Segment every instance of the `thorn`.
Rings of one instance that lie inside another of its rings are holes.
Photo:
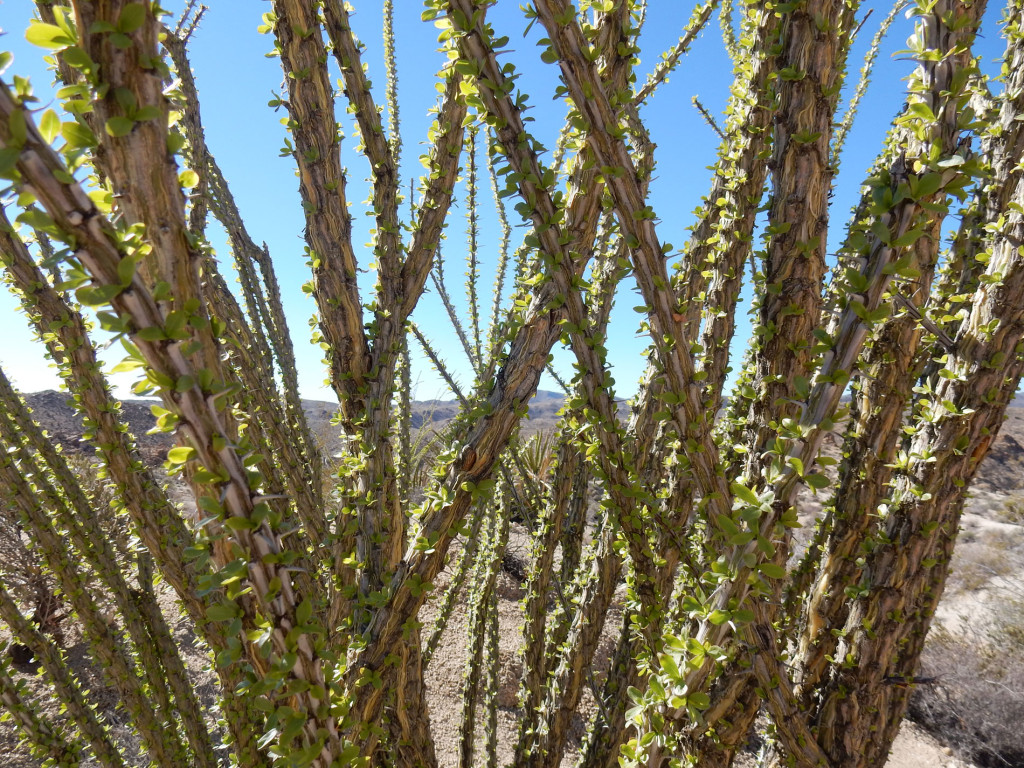
[[[192,12],[197,0],[189,0],[176,25],[173,34],[174,36],[180,38],[182,30]]]
[[[699,96],[694,95],[691,100],[694,106],[699,112],[709,126],[713,129],[720,139],[724,141],[726,137],[724,133],[719,127],[710,112],[703,106],[698,97]]]

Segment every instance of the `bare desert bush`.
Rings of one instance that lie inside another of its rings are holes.
[[[1024,524],[1024,493],[1015,493],[1007,498],[999,511],[999,518],[1005,522],[1016,524]]]
[[[29,607],[32,620],[36,626],[52,635],[59,645],[63,643],[63,631],[61,625],[65,615],[54,589],[54,581],[34,554],[29,549],[18,517],[9,506],[0,506],[0,581],[16,600]],[[32,654],[27,647],[19,643],[11,643],[6,652],[17,666],[22,666],[31,661]]]
[[[994,579],[1004,579],[1012,577],[1014,573],[1019,571],[1019,558],[1013,556],[1014,538],[997,534],[987,534],[981,541],[971,541],[965,549],[970,553],[962,559],[955,571],[955,583],[958,588],[973,591],[977,591],[988,587]]]
[[[984,768],[1001,768],[1024,765],[1024,661],[1024,599],[1011,596],[1003,604],[1004,610],[988,628],[972,623],[956,635],[943,628],[934,630],[923,652],[919,685],[912,696],[909,713],[914,720],[950,744],[962,758]]]
[[[0,585],[25,609],[31,624],[59,647],[65,647],[65,630],[73,621],[73,614],[46,562],[45,557],[30,534],[23,515],[15,504],[0,505]],[[77,480],[82,495],[80,501],[87,501],[96,520],[97,526],[111,544],[110,555],[122,570],[133,571],[137,563],[136,552],[137,547],[130,534],[130,527],[101,467],[97,465],[91,455],[74,452],[66,453],[52,446],[49,459],[53,462],[55,474],[65,474]],[[12,641],[6,652],[17,667],[33,664],[34,652],[22,643]],[[40,478],[40,494],[47,493],[47,478]],[[114,621],[115,612],[108,607],[105,614],[110,622]],[[151,581],[151,574],[146,573],[140,581]]]

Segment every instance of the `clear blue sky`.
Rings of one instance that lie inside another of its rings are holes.
[[[215,2],[192,39],[191,58],[199,90],[208,145],[223,169],[253,238],[266,241],[276,264],[299,362],[302,393],[306,398],[331,399],[318,349],[309,344],[308,321],[316,307],[299,289],[308,278],[302,251],[302,216],[292,158],[279,156],[285,134],[282,112],[266,106],[283,81],[278,59],[265,57],[273,41],[256,30],[269,3]],[[669,82],[661,87],[642,112],[657,148],[657,170],[651,193],[662,240],[682,247],[695,210],[708,187],[718,139],[690,105],[695,94],[715,116],[724,110],[732,77],[716,21],[712,21]],[[876,155],[889,122],[904,100],[903,81],[914,65],[898,54],[911,30],[911,22],[900,16],[884,44],[870,89],[847,145],[831,215],[830,248],[835,247],[865,171]],[[405,185],[418,174],[429,122],[428,110],[436,104],[435,74],[443,63],[432,24],[420,21],[421,4],[407,0],[395,2]],[[557,68],[540,62],[539,24],[523,37],[527,23],[516,2],[501,0],[488,14],[497,32],[510,36],[509,50],[522,76],[518,87],[529,94],[535,134],[546,147],[553,147],[566,106],[551,97],[557,85]],[[24,392],[58,386],[11,295],[0,288],[0,364]],[[16,55],[5,76],[29,75],[44,107],[52,101],[51,77],[42,60],[46,52],[28,45],[23,38],[34,5],[29,0],[0,0],[0,48]],[[646,339],[637,337],[638,318],[630,308],[639,303],[626,287],[619,294],[608,347],[620,397],[630,397],[643,370]],[[641,44],[640,82],[677,39],[692,13],[692,5],[677,0],[651,1]],[[359,206],[368,196],[366,160],[355,151],[357,140],[342,104],[337,118],[347,125],[343,153],[356,228],[355,242],[363,267],[372,260],[366,244],[370,222]],[[435,343],[465,385],[469,383],[468,367],[433,292],[424,297],[413,318]],[[365,57],[380,105],[384,102],[380,3],[355,0],[354,29],[367,46]],[[464,301],[465,206],[452,210],[445,249],[450,293],[457,302]],[[975,50],[986,72],[997,73],[1003,42],[997,29],[1001,5],[992,3]],[[482,303],[489,308],[493,264],[500,234],[493,213],[482,217]],[[863,8],[874,8],[853,51],[848,96],[867,46],[889,7],[866,1]],[[425,363],[419,372],[416,398],[450,397]],[[209,237],[218,252],[227,257],[223,234],[213,224]],[[555,362],[565,377],[571,376],[570,355],[561,352]],[[119,344],[103,355],[112,364],[121,357]],[[481,196],[489,200],[490,191],[483,173],[480,178]],[[745,339],[750,329],[744,318],[737,337]],[[522,226],[513,232],[513,249],[522,238]],[[366,278],[364,301],[370,300],[371,278]],[[123,394],[131,378],[117,380]],[[544,380],[541,387],[555,389],[553,382]],[[177,12],[181,2],[165,4]],[[519,223],[510,205],[513,226]]]

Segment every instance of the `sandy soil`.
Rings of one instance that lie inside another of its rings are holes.
[[[429,703],[441,766],[454,766],[462,696],[468,616],[464,603],[457,605],[428,669]],[[499,759],[504,766],[513,760],[517,718],[516,701],[520,670],[517,658],[521,645],[521,601],[524,595],[522,583],[503,569],[498,579],[500,683],[498,694],[498,731]],[[954,758],[953,751],[915,724],[906,722],[895,744],[886,768],[974,768]],[[99,673],[88,665],[86,645],[77,630],[69,627],[67,638],[68,657],[89,687],[100,694],[105,717],[126,747],[133,741],[124,714],[116,709],[117,695],[104,684]],[[970,572],[976,562],[991,559],[988,544],[995,537],[1017,537],[1024,543],[1024,527],[994,522],[988,515],[970,514],[965,518],[965,535],[956,570]],[[194,646],[194,639],[187,621],[182,617],[171,594],[164,592],[160,602],[170,620],[188,665],[199,684],[205,706],[214,707],[216,691],[205,654]],[[974,590],[952,589],[940,617],[952,630],[958,621],[977,620],[989,610],[987,595],[988,583]],[[19,747],[16,733],[10,722],[0,723],[0,765],[4,768],[36,768],[40,764]],[[582,718],[577,718],[563,767],[573,766],[585,728]],[[510,549],[519,559],[526,556],[527,533],[515,524],[510,536]],[[614,649],[614,634],[619,627],[617,615],[609,620],[600,654],[607,659]],[[428,603],[423,613],[424,639],[429,635],[437,614],[437,599]],[[35,693],[43,692],[42,683],[28,674],[21,676]],[[442,573],[434,594],[439,597],[447,585],[450,573]],[[43,700],[44,711],[55,716],[58,706],[53,700]],[[755,764],[749,756],[736,762],[742,768]],[[483,740],[479,735],[476,754],[483,755]],[[585,703],[593,704],[589,691]]]

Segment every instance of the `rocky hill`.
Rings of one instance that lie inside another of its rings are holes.
[[[65,392],[49,390],[24,396],[32,411],[35,419],[49,435],[53,441],[68,449],[91,452],[91,446],[82,439],[83,431],[82,423],[73,406],[71,396]],[[173,444],[172,436],[164,433],[148,434],[155,424],[155,418],[150,409],[157,400],[129,399],[121,402],[122,411],[141,450],[147,458],[160,458]]]
[[[991,494],[1010,494],[1024,490],[1024,396],[1018,396],[1007,412],[1007,418],[974,484],[975,491]],[[49,390],[25,396],[36,419],[52,438],[67,449],[91,450],[82,440],[82,427],[66,393]],[[149,434],[156,420],[149,409],[156,400],[130,399],[122,401],[122,408],[130,427],[145,455],[154,459],[172,446],[172,436],[163,433]],[[429,428],[441,431],[459,412],[458,401],[426,400],[413,402],[412,425],[414,429]],[[529,419],[524,426],[524,433],[550,430],[555,427],[564,399],[559,393],[539,391],[530,404]],[[303,400],[302,404],[312,429],[331,453],[337,450],[336,428],[332,424],[337,405],[328,401]],[[826,452],[838,454],[838,442],[826,446]],[[623,400],[619,409],[625,413],[627,409]]]
[[[67,393],[48,390],[24,396],[38,422],[54,441],[66,449],[91,451],[90,445],[82,440],[82,424]],[[163,433],[149,433],[156,422],[150,408],[158,402],[154,399],[127,399],[121,401],[123,413],[146,458],[160,458],[158,453],[167,451],[173,444],[173,436]],[[458,401],[427,400],[413,402],[412,429],[430,428],[441,431],[459,412]],[[336,403],[314,400],[303,400],[302,404],[311,428],[331,453],[337,450],[337,429],[332,423],[337,407]],[[564,400],[558,393],[540,391],[531,403],[528,421],[524,431],[528,433],[554,428]]]

